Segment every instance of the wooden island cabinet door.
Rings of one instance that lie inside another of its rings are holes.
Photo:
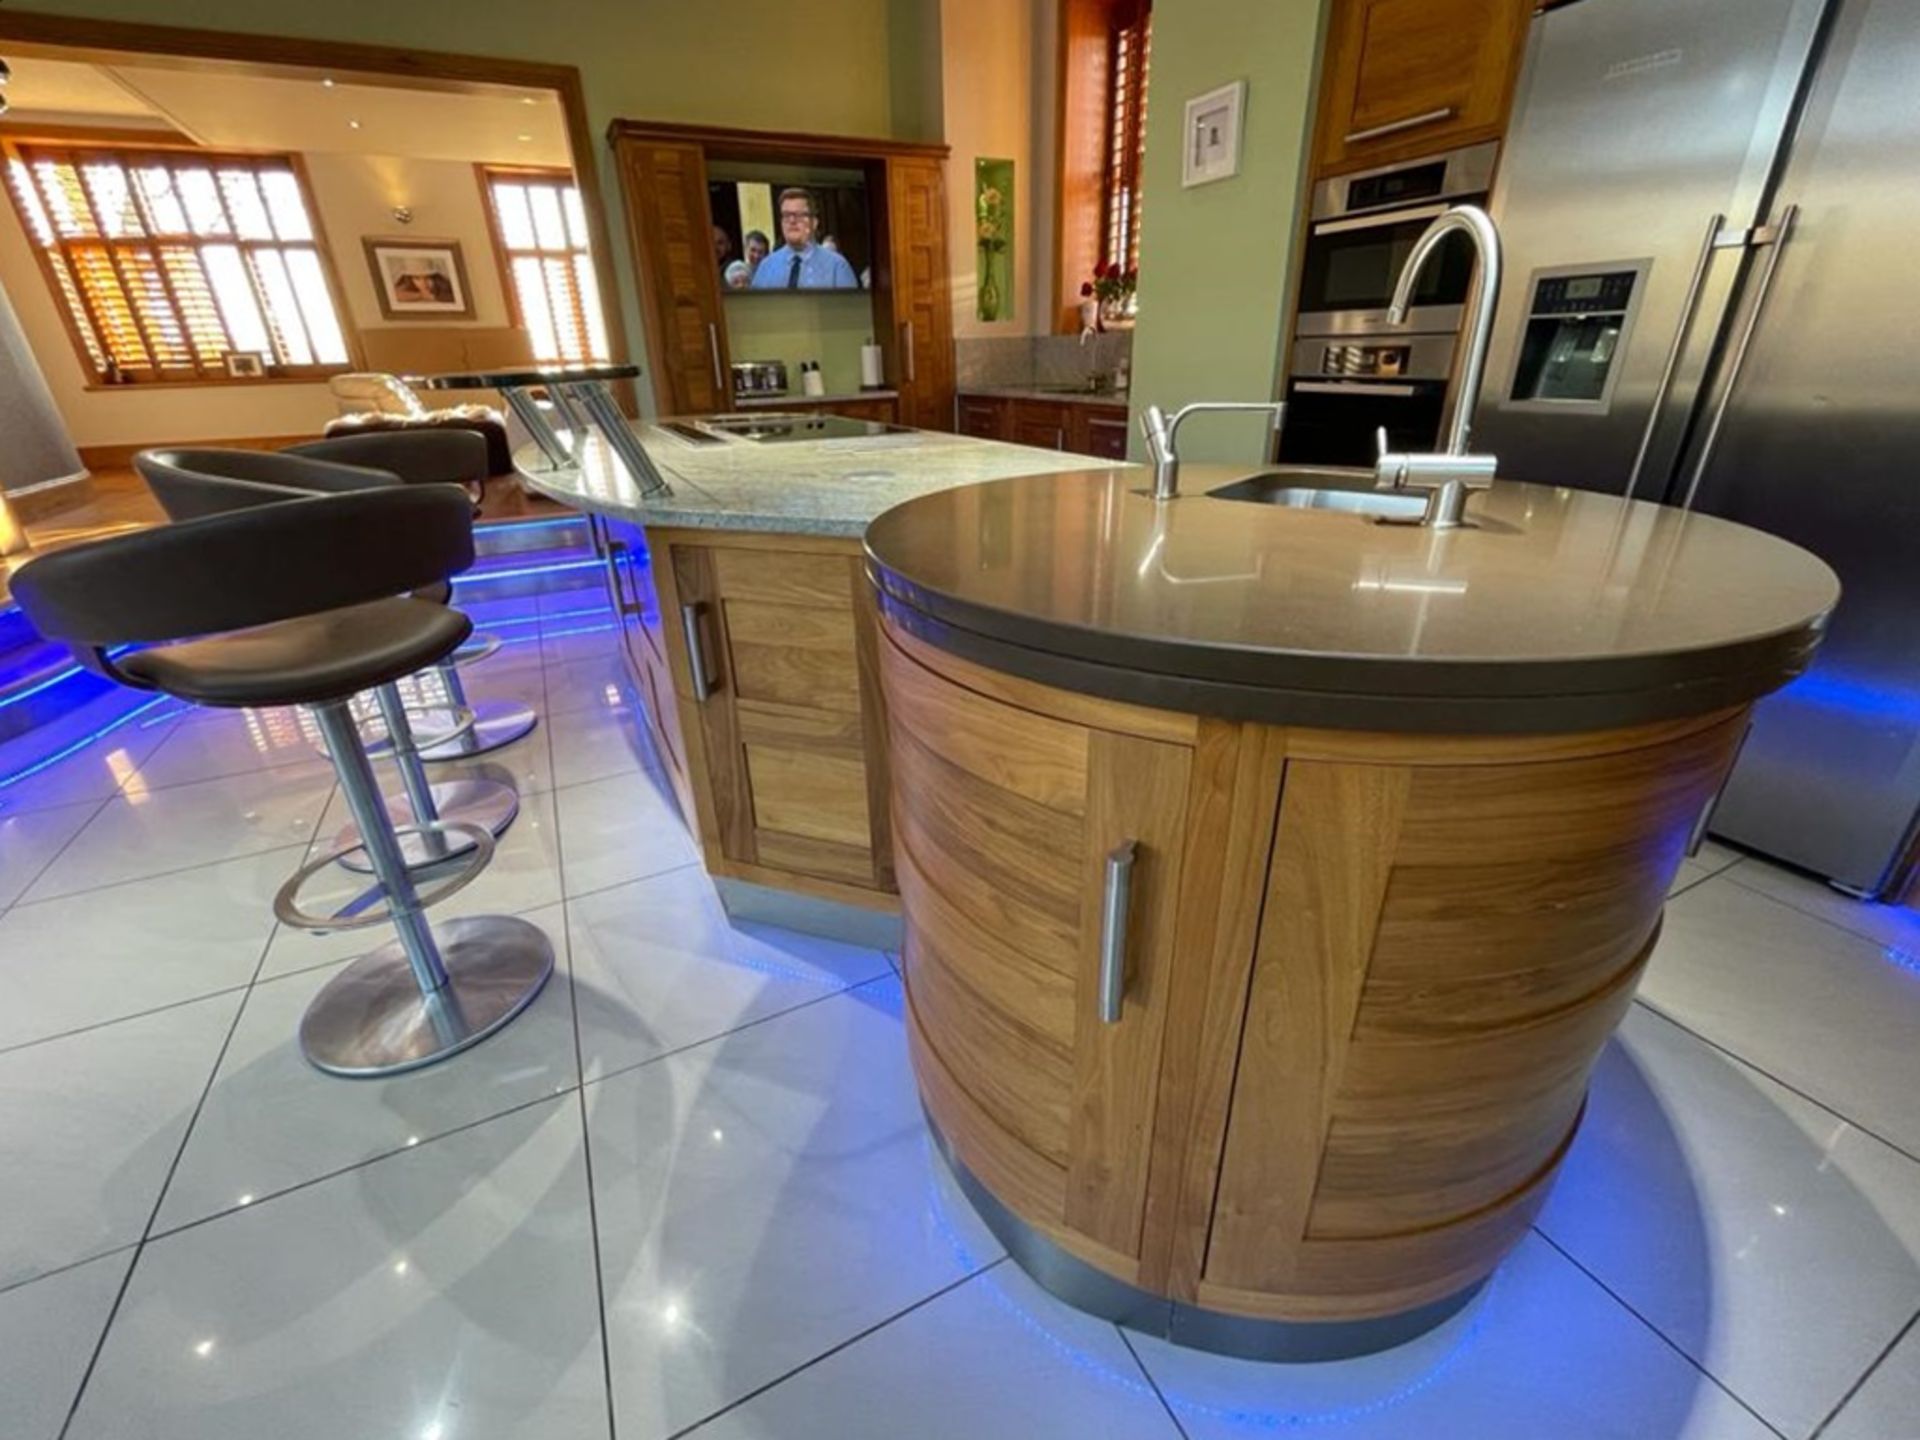
[[[797,551],[674,542],[670,547],[677,614],[668,617],[682,660],[675,666],[685,724],[701,733],[706,782],[699,799],[703,842],[750,877],[755,868],[884,892],[892,889],[891,850],[886,841],[884,774],[875,774],[863,720],[861,648],[865,579],[857,556],[840,551]]]
[[[951,430],[954,424],[955,358],[947,257],[947,214],[943,164],[939,161],[898,157],[887,160],[887,195],[894,333],[892,337],[893,379],[899,391],[900,420],[903,425],[930,430]]]
[[[972,669],[888,627],[881,640],[893,779],[896,872],[908,925],[904,956],[910,1046],[927,1106],[958,1156],[1000,1198],[1067,1248],[1113,1272],[1135,1274],[1143,1251],[1162,1045],[1173,986],[1174,928],[1186,852],[1194,756],[1191,719],[1131,733],[1032,710],[951,679]],[[1087,701],[1087,709],[1129,718],[1157,713]]]

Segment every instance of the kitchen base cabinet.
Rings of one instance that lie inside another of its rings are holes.
[[[893,827],[904,912],[908,1042],[924,1104],[944,1143],[1026,1264],[1040,1243],[1121,1284],[1124,1303],[1171,1302],[1178,1324],[1258,1335],[1295,1358],[1395,1344],[1457,1309],[1527,1231],[1580,1124],[1589,1072],[1634,994],[1692,825],[1729,770],[1748,707],[1592,734],[1502,737],[1317,730],[1210,719],[1057,689],[964,660],[919,638],[888,612],[880,643],[893,768]]]
[[[884,737],[868,717],[879,713],[875,619],[857,540],[649,529],[660,602],[668,695],[662,699],[684,741],[690,801],[685,808],[711,873],[870,907],[890,908],[895,902]]]
[[[965,435],[1090,456],[1119,463],[1125,461],[1128,436],[1128,411],[1124,404],[1099,404],[1078,400],[1049,401],[1022,396],[960,394],[956,407],[957,429]]]

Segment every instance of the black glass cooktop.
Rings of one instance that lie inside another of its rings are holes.
[[[833,414],[776,412],[717,416],[697,422],[705,429],[760,443],[791,443],[911,434],[909,428],[878,421],[861,420]]]

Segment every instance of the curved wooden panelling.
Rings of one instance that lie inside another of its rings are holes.
[[[881,643],[915,1064],[928,1108],[980,1181],[1029,1224],[1118,1277],[1174,1298],[1269,1319],[1363,1318],[1434,1301],[1482,1279],[1525,1232],[1578,1125],[1591,1066],[1631,1000],[1690,827],[1732,763],[1744,712],[1551,740],[1332,734],[1198,721],[1053,691],[958,661],[886,625]],[[1119,1024],[1101,1024],[1094,1008],[1102,859],[1121,837],[1142,843],[1126,1009]]]

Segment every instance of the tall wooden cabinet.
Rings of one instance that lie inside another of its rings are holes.
[[[873,225],[872,331],[886,358],[886,385],[898,391],[900,422],[924,429],[952,429],[955,374],[947,234],[946,147],[847,137],[802,135],[615,121],[608,134],[616,155],[641,287],[656,404],[662,414],[708,413],[732,408],[730,358],[720,276],[712,255],[708,195],[708,168],[718,162],[860,170],[866,179]]]
[[[1324,58],[1315,170],[1320,175],[1357,170],[1498,138],[1503,134],[1534,0],[1334,0]]]

